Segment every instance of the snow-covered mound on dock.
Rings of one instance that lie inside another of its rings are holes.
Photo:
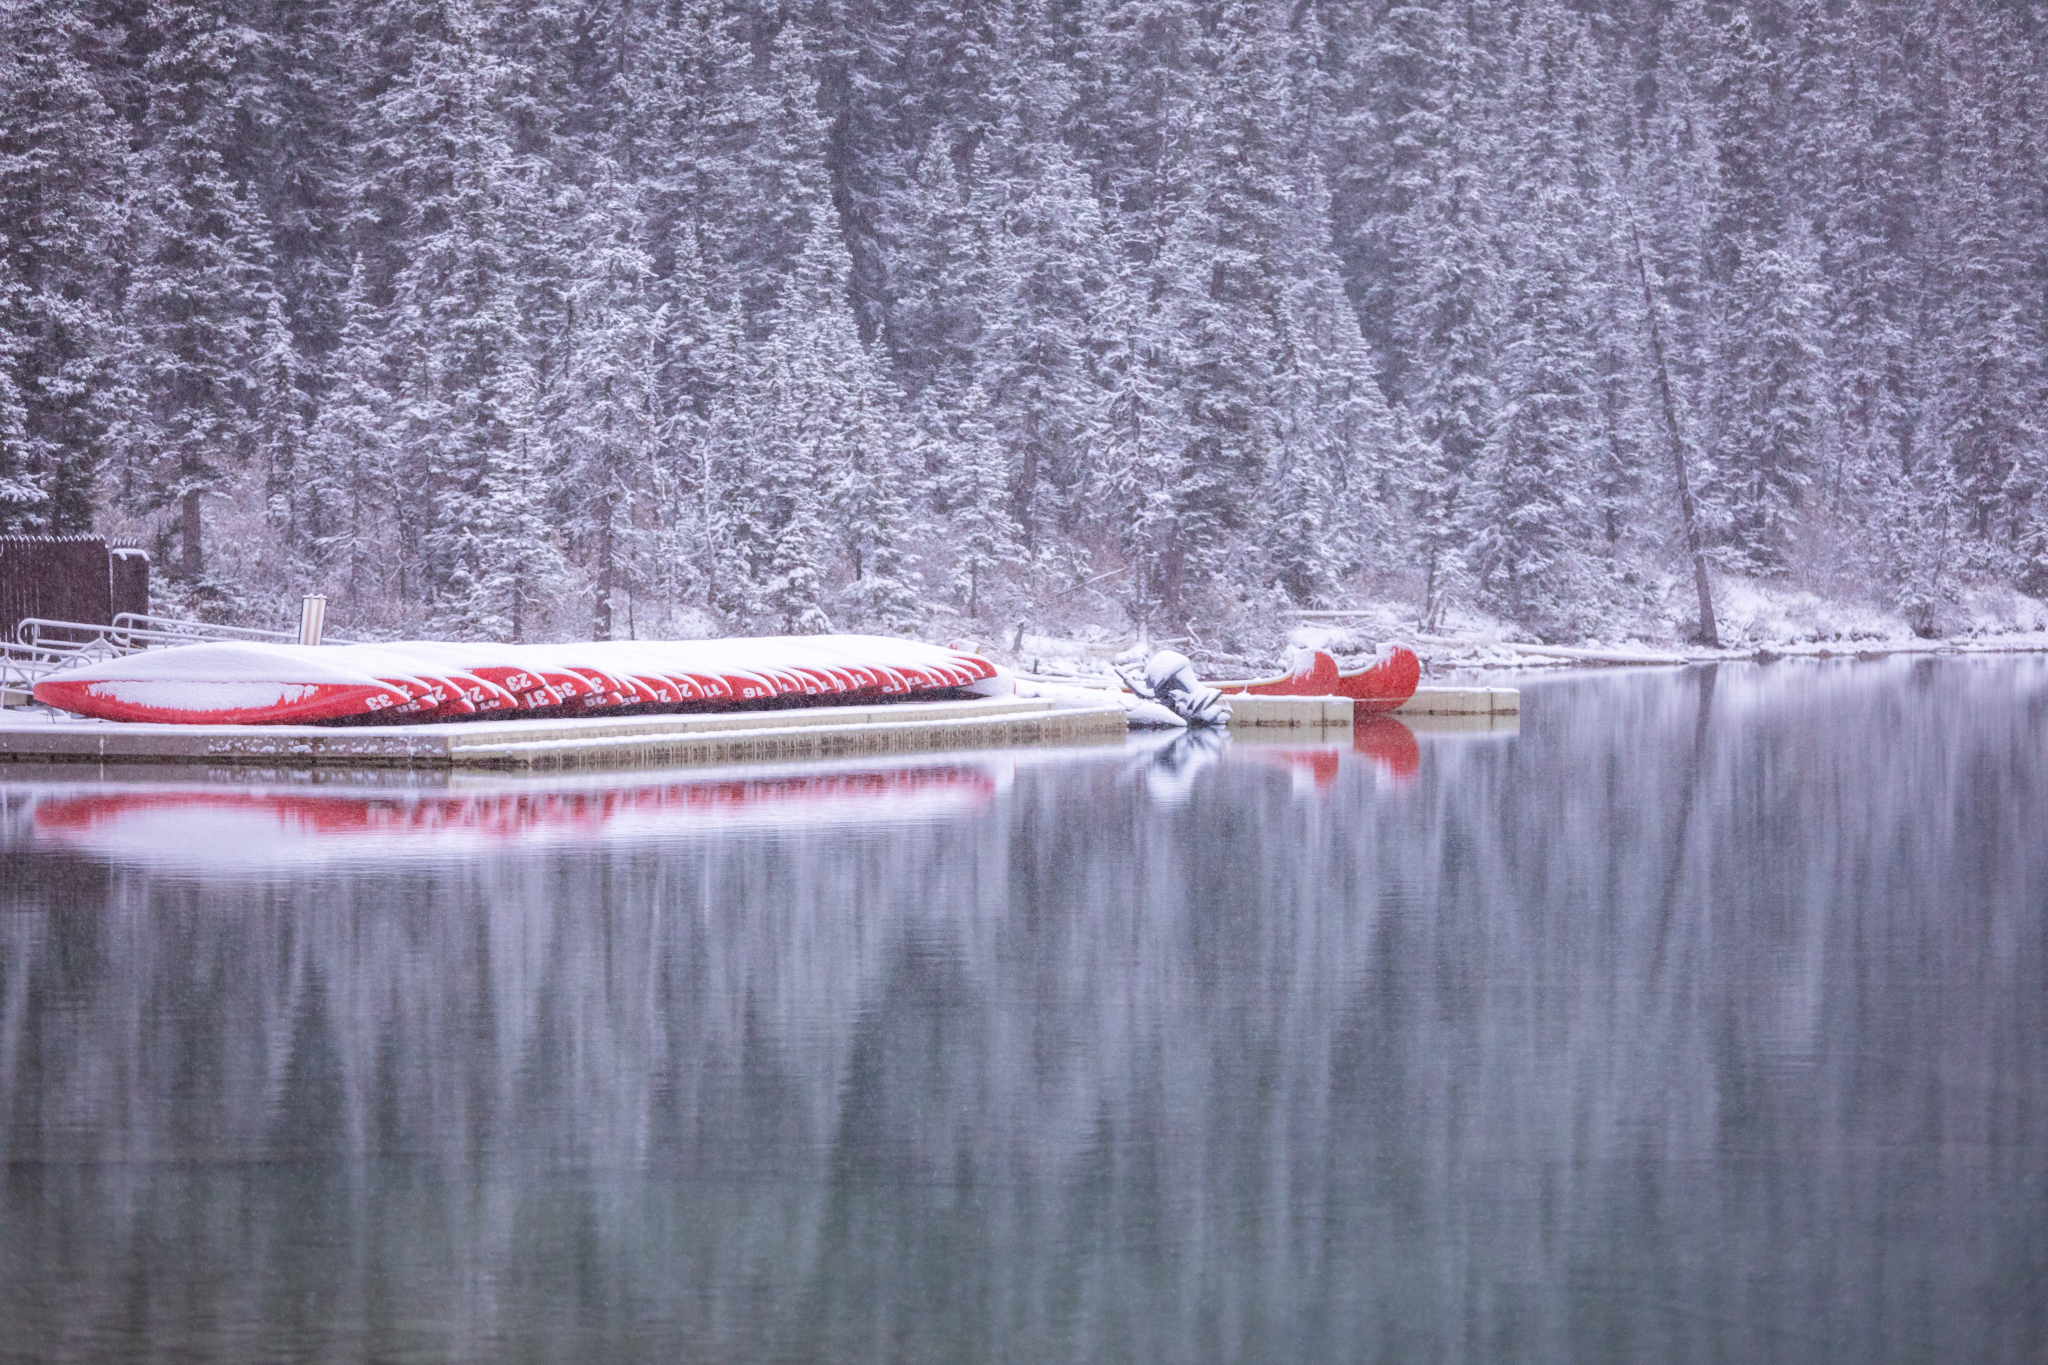
[[[424,642],[328,646],[207,643],[145,652],[67,672],[36,684],[35,699],[52,707],[102,719],[197,724],[277,724],[374,718],[394,723],[440,720],[481,713],[582,712],[644,707],[761,704],[783,696],[856,697],[907,695],[965,687],[985,689],[998,672],[986,659],[956,650],[892,637],[839,635],[686,641],[519,645]]]

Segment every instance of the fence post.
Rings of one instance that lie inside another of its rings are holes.
[[[305,595],[302,600],[302,609],[299,636],[301,645],[314,646],[320,645],[324,625],[325,595]]]

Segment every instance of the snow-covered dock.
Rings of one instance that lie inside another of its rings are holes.
[[[46,713],[11,712],[0,724],[0,762],[57,762],[551,770],[754,763],[892,753],[1122,742],[1128,730],[1125,713],[1119,706],[1075,707],[1022,697],[704,713],[511,720],[411,726],[170,725],[52,718]]]

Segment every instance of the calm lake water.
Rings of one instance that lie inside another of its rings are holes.
[[[0,770],[0,1360],[1493,1362],[2024,1362],[2048,1354],[2048,660],[1751,666],[1528,680],[1517,736],[1366,735],[1354,746],[1201,746],[977,755],[723,775],[637,774],[583,783]]]

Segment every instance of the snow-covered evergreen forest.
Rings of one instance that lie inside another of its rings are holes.
[[[869,629],[946,634],[1094,623],[1168,638],[1192,623],[1252,635],[1296,606],[1399,600],[1424,624],[1469,607],[1551,640],[1697,616],[1683,493],[1710,573],[1862,596],[1930,631],[1967,588],[2048,592],[2048,191],[2043,172],[2048,19],[2037,0],[1446,0],[792,0],[0,0],[0,531],[105,531],[151,545],[170,601],[268,624],[301,591],[326,591],[337,626],[505,637]]]

